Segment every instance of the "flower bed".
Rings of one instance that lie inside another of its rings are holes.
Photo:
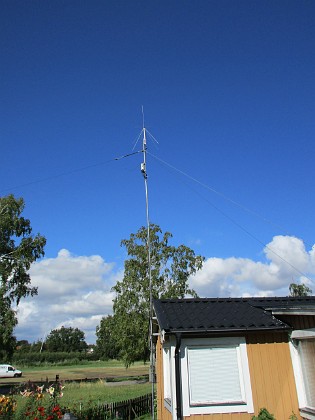
[[[92,400],[85,403],[80,402],[72,403],[71,406],[61,403],[64,387],[61,382],[57,381],[50,384],[44,384],[40,386],[34,383],[29,382],[21,388],[15,390],[19,393],[0,397],[0,419],[9,420],[54,420],[66,418],[75,418],[78,420],[97,420],[117,418],[125,418],[126,413],[128,413],[128,418],[133,418],[135,412],[138,416],[150,412],[151,402],[151,395],[149,394],[126,400],[121,402],[109,403],[96,403]],[[65,415],[67,413],[72,413],[72,417]]]

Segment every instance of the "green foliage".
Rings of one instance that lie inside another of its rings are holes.
[[[299,284],[291,283],[289,287],[290,295],[290,296],[295,297],[301,296],[299,297],[307,296],[312,294],[312,290],[307,286],[304,284]]]
[[[13,418],[14,412],[16,409],[16,402],[15,398],[11,395],[7,396],[3,395],[0,395],[0,418],[3,420],[10,420]]]
[[[254,416],[253,415],[252,420],[275,420],[275,418],[272,413],[271,415],[266,408],[261,408],[258,414],[258,416]]]
[[[46,339],[45,346],[49,352],[78,352],[83,351],[87,349],[87,344],[85,341],[85,336],[84,332],[77,328],[67,327],[69,328],[63,327],[59,329],[55,329],[50,332]]]
[[[115,350],[120,350],[120,356],[127,366],[137,360],[149,360],[149,345],[150,289],[148,257],[147,229],[143,227],[135,234],[131,234],[129,239],[122,240],[121,245],[125,247],[129,256],[124,265],[124,278],[115,285],[112,290],[116,293],[113,309],[114,313],[112,319],[103,321],[97,331],[99,344],[103,342],[110,331],[111,338],[115,343]],[[188,276],[195,274],[202,266],[204,258],[200,256],[196,256],[193,250],[183,245],[177,247],[170,245],[171,233],[167,232],[163,234],[161,228],[154,224],[150,224],[151,275],[152,293],[153,298],[182,298],[188,295],[196,297],[196,292],[188,287]]]
[[[61,383],[57,381],[51,384],[46,383],[45,385],[39,386],[29,381],[20,393],[21,396],[18,401],[17,408],[14,415],[14,420],[22,420],[29,419],[31,420],[40,418],[44,420],[57,420],[63,418],[63,413],[60,404],[60,399],[63,395],[63,387]]]
[[[30,348],[31,345],[30,344],[28,341],[29,340],[18,340],[16,343],[17,348],[25,350]]]
[[[56,365],[60,366],[69,365],[74,365],[80,363],[84,361],[96,360],[96,355],[83,352],[50,352],[46,351],[40,352],[24,352],[18,351],[13,354],[12,362],[20,367],[35,366],[43,366]]]
[[[32,287],[29,272],[32,263],[44,255],[44,248],[46,241],[44,237],[38,234],[33,237],[30,221],[22,216],[24,208],[24,202],[22,198],[17,199],[12,195],[0,198],[0,350],[0,360],[9,359],[12,353],[16,343],[13,334],[13,330],[17,323],[16,315],[12,308],[13,303],[18,305],[21,299],[27,296],[32,296],[37,294],[37,288]]]
[[[44,349],[44,344],[41,340],[35,341],[37,342],[30,343],[26,340],[20,340],[16,342],[16,346],[15,350],[16,352],[25,353],[31,353],[42,352],[40,351]]]
[[[116,410],[114,409],[115,413],[111,414],[109,408],[104,407],[104,405],[117,402],[119,406],[126,404],[127,412],[130,405],[128,400],[133,400],[144,396],[150,392],[152,386],[148,383],[144,384],[134,384],[111,387],[108,387],[102,379],[96,382],[65,383],[63,388],[60,382],[56,382],[51,385],[46,383],[40,387],[34,383],[29,382],[21,388],[21,392],[13,401],[16,408],[14,415],[10,419],[18,420],[35,419],[29,416],[38,412],[38,418],[48,419],[47,414],[63,413],[68,412],[74,414],[78,420],[96,420],[116,418]]]
[[[114,329],[114,317],[110,315],[106,317],[103,317],[101,321],[99,326],[97,326],[96,331],[97,340],[96,341],[96,352],[100,359],[104,360],[111,359],[115,359],[119,358],[119,354],[120,350],[116,341],[115,341],[113,333]]]
[[[78,419],[101,420],[99,419],[121,418],[116,416],[115,414],[110,414],[106,407],[109,404],[125,402],[128,408],[127,400],[134,400],[151,392],[151,386],[149,383],[141,384],[120,385],[113,387],[108,386],[103,380],[86,383],[82,382],[78,383],[65,383],[64,395],[62,400],[63,406],[68,408],[68,411],[75,415]],[[125,416],[124,418],[129,418],[129,416]]]
[[[22,350],[32,352],[41,352],[41,351],[44,347],[44,342],[40,340],[37,340],[37,341],[29,345],[29,347],[25,346],[26,347],[22,347]]]
[[[13,353],[16,346],[16,339],[13,333],[14,328],[17,324],[17,320],[15,312],[10,306],[9,300],[3,299],[0,295],[0,362],[8,362],[11,358]]]

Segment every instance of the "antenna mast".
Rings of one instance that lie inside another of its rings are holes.
[[[143,174],[145,187],[146,205],[146,211],[147,233],[147,242],[148,264],[149,286],[150,299],[149,314],[149,327],[150,349],[150,378],[152,385],[152,405],[151,409],[152,419],[154,420],[155,416],[154,407],[154,401],[155,397],[154,392],[155,372],[154,359],[154,353],[153,330],[153,305],[152,286],[151,263],[151,254],[150,231],[149,209],[148,196],[148,186],[146,166],[146,155],[147,149],[146,130],[144,122],[144,111],[142,105],[143,127],[142,131],[143,133],[143,145],[142,149],[143,155],[143,163],[141,163],[141,173]]]

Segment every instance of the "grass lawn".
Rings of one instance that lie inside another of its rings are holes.
[[[67,383],[63,391],[64,395],[62,398],[62,404],[69,405],[92,402],[92,401],[97,404],[112,402],[117,402],[134,398],[151,392],[151,383],[129,384],[110,386],[103,381],[99,381],[96,383]]]
[[[132,382],[128,384],[125,383],[122,385],[116,383],[115,385],[106,383],[103,379],[98,381],[90,383],[65,383],[63,391],[63,396],[59,401],[62,406],[79,408],[80,406],[106,404],[104,403],[118,402],[138,397],[147,394],[151,392],[151,384],[147,382],[138,384]],[[49,396],[45,392],[45,400],[49,399]],[[18,396],[18,401],[22,402],[23,398]]]
[[[82,383],[72,382],[66,383],[62,390],[63,396],[54,400],[54,405],[58,404],[62,410],[73,413],[79,418],[85,419],[97,410],[102,409],[105,404],[115,402],[121,402],[151,393],[151,383],[136,383],[124,380],[123,384],[117,383],[107,383],[103,380],[98,380],[100,381],[87,383],[81,382]],[[37,399],[37,392],[31,396],[27,396],[15,395],[17,406],[13,419],[20,420],[25,420],[25,415],[27,412],[32,413],[30,419],[37,418],[38,411],[37,406],[46,407],[45,410],[51,410],[51,400],[49,394],[44,390],[42,398]],[[141,417],[142,420],[147,420],[151,418],[151,414],[147,414]],[[96,417],[99,418],[99,413]]]
[[[30,367],[21,369],[23,374],[22,378],[0,378],[0,384],[12,384],[30,381],[45,381],[47,377],[49,381],[54,381],[58,374],[60,381],[72,380],[104,378],[138,376],[147,375],[149,371],[149,365],[138,362],[126,369],[122,362],[114,360],[109,361],[89,362],[85,364],[65,366]],[[19,369],[18,364],[15,368]]]

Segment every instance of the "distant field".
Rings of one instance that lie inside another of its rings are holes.
[[[149,365],[138,362],[127,369],[124,366],[122,362],[116,361],[108,361],[106,362],[90,362],[85,364],[66,366],[56,366],[32,367],[21,369],[23,373],[22,378],[0,378],[0,384],[17,383],[31,381],[45,381],[47,377],[49,381],[54,381],[58,374],[61,381],[70,380],[90,379],[99,378],[126,377],[133,376],[140,376],[148,374],[149,370]],[[15,368],[19,369],[18,364]]]

